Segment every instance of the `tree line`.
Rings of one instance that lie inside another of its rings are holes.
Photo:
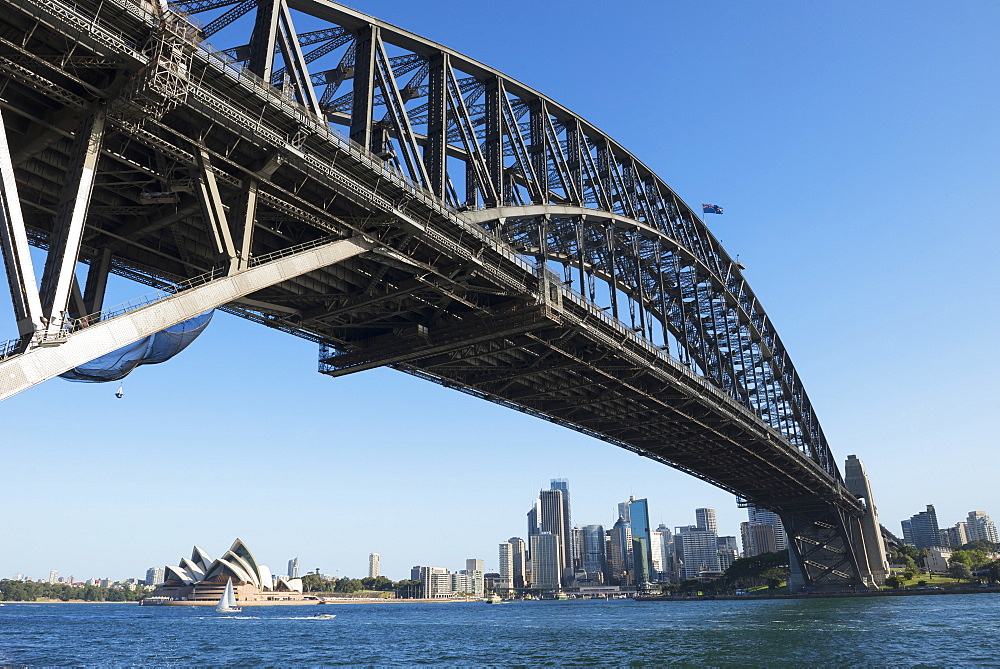
[[[395,582],[385,576],[369,577],[358,579],[346,576],[339,578],[323,578],[318,569],[314,572],[308,573],[302,577],[303,591],[310,593],[331,593],[354,594],[365,592],[378,592],[382,593],[395,592],[398,597],[418,597],[420,590],[420,581],[404,580]]]
[[[7,601],[13,601],[32,602],[41,599],[47,599],[63,601],[78,600],[93,602],[126,602],[137,601],[147,594],[147,588],[139,586],[134,590],[87,585],[82,587],[77,587],[66,584],[56,584],[8,580],[0,580],[0,600]]]

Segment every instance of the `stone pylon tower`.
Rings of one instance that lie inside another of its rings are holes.
[[[870,483],[862,462],[854,455],[849,455],[845,464],[845,485],[851,493],[864,501],[867,509],[860,523],[862,537],[852,537],[856,546],[864,546],[864,552],[858,551],[859,563],[864,558],[868,562],[860,565],[863,578],[870,577],[874,583],[882,585],[889,574],[889,568],[875,504],[872,496]]]

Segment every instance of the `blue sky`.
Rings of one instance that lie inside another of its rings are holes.
[[[868,468],[883,523],[898,532],[899,520],[935,503],[942,526],[952,525],[974,508],[1000,517],[997,466],[999,364],[991,346],[1000,328],[997,193],[1000,182],[996,27],[1000,5],[994,2],[766,2],[645,3],[555,2],[507,1],[502,6],[446,0],[409,3],[371,0],[354,7],[468,54],[540,90],[602,128],[655,170],[689,203],[716,202],[726,211],[708,222],[731,254],[737,254],[797,365],[838,460],[856,452]],[[613,523],[616,504],[631,495],[649,498],[652,518],[672,526],[693,523],[696,506],[716,507],[722,532],[736,534],[743,516],[730,496],[701,482],[592,439],[395,372],[379,370],[334,380],[316,373],[316,349],[311,344],[220,314],[199,341],[169,364],[139,369],[125,382],[126,399],[113,398],[114,387],[50,381],[1,405],[4,483],[0,491],[0,574],[141,577],[148,566],[176,563],[196,542],[215,557],[238,535],[276,571],[297,554],[305,569],[361,577],[370,551],[381,552],[384,574],[403,579],[413,563],[462,568],[466,557],[480,557],[495,570],[497,542],[525,532],[525,511],[552,476],[570,479],[574,523]],[[0,340],[16,336],[6,300],[0,308]],[[145,287],[118,283],[110,303],[145,293]]]

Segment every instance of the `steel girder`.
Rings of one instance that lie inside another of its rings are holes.
[[[10,78],[3,104],[17,189],[29,242],[48,248],[58,236],[60,192],[80,160],[76,118],[104,103],[108,129],[96,149],[96,176],[77,258],[95,268],[78,310],[98,302],[107,270],[160,287],[217,267],[238,275],[255,257],[333,234],[361,234],[374,241],[376,251],[281,281],[224,307],[245,317],[323,343],[326,371],[384,364],[571,427],[682,469],[784,514],[800,513],[801,536],[814,536],[830,512],[855,518],[863,509],[846,492],[810,403],[780,340],[736,264],[687,205],[635,156],[583,119],[532,89],[454,51],[334,3],[317,0],[192,1],[175,7],[198,15],[202,28],[169,11],[128,0],[81,0],[72,7],[57,0],[5,0],[12,39],[0,41],[0,67]],[[398,343],[423,327],[440,344],[400,354]],[[514,328],[508,320],[539,305],[555,315]],[[831,569],[803,573],[816,585],[843,569],[829,555],[820,561]],[[330,124],[344,126],[353,142],[330,131]],[[550,274],[552,263],[563,266],[562,278]]]

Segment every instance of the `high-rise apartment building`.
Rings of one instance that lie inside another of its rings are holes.
[[[918,549],[928,548],[937,545],[940,541],[940,534],[935,510],[933,505],[927,505],[926,510],[911,517],[909,521],[909,533],[911,536],[911,543]],[[904,524],[904,539],[906,534],[906,527]]]
[[[904,543],[908,545],[913,545],[913,539],[911,525],[911,521],[909,519],[901,521],[901,526],[903,537]]]
[[[941,529],[939,532],[940,536],[940,547],[959,547],[969,542],[966,530],[967,524],[964,522],[959,522],[953,527]]]
[[[695,510],[697,528],[702,531],[709,531],[717,534],[717,530],[716,513],[714,508],[699,508]]]
[[[287,570],[287,576],[291,579],[295,578],[299,578],[299,560],[297,557],[288,561]]]
[[[674,538],[675,552],[682,563],[681,574],[683,579],[695,579],[702,571],[720,571],[718,543],[718,538],[716,532],[699,528],[695,526],[677,527]]]
[[[985,512],[981,511],[969,511],[966,523],[966,529],[968,537],[968,541],[986,541],[994,543],[998,543],[998,534],[996,526]]]
[[[775,512],[750,505],[748,509],[748,532],[744,541],[744,553],[748,556],[753,556],[768,552],[787,550],[787,536],[780,518]]]
[[[371,578],[376,578],[381,575],[380,572],[380,554],[376,553],[371,553],[369,556],[369,563],[368,576]]]
[[[165,568],[161,567],[151,567],[146,571],[145,585],[150,586],[157,585],[163,583],[165,579]]]
[[[560,545],[558,536],[549,532],[543,531],[542,533],[532,536],[530,540],[531,544],[531,588],[542,590],[552,590],[561,588],[561,574],[563,567],[561,559]]]
[[[58,577],[58,570],[50,570],[48,579],[48,583],[52,584],[57,583]]]
[[[468,584],[471,588],[471,590],[466,589],[465,592],[470,592],[477,597],[482,597],[484,594],[484,579],[485,575],[484,566],[484,561],[480,559],[466,559],[466,568],[462,573],[468,576]]]

